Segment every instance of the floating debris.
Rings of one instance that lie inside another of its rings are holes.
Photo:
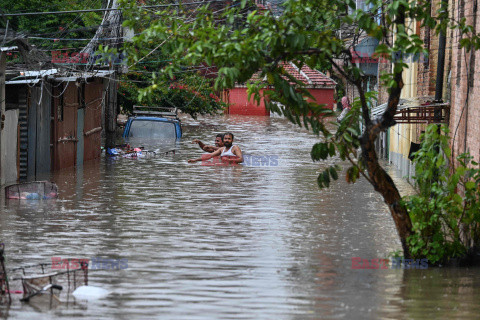
[[[58,189],[56,184],[48,181],[36,181],[32,182],[29,182],[11,185],[5,188],[6,199],[18,199],[33,200],[52,199],[56,199],[58,196]]]

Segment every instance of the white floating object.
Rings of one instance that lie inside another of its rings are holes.
[[[89,300],[94,300],[102,298],[107,296],[110,292],[102,288],[93,286],[80,286],[72,293],[74,297],[78,299]]]

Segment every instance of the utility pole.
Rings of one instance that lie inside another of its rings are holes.
[[[434,101],[437,103],[443,102],[443,83],[444,77],[445,59],[446,39],[446,35],[444,31],[441,31],[439,35],[438,57],[437,66],[436,86],[435,91],[435,97]],[[434,115],[435,122],[439,122],[441,118],[441,109],[435,110]],[[448,8],[448,2],[442,0],[441,5],[441,10],[445,12]]]
[[[112,65],[110,69],[114,72],[109,76],[108,90],[108,98],[105,110],[105,148],[111,148],[115,146],[116,135],[116,121],[117,113],[116,115],[117,103],[117,83],[116,79],[117,75],[117,68]]]
[[[109,44],[109,48],[118,48],[121,37],[121,12],[118,8],[118,4],[117,0],[108,0],[105,7],[109,9],[105,14],[100,25],[91,41],[89,42],[81,52],[89,54],[90,59],[90,63],[94,64],[94,54],[100,44],[104,41],[102,38],[112,38]],[[117,77],[118,67],[114,65],[115,59],[109,62],[109,70],[111,73],[108,77],[108,85],[106,89],[106,98],[104,102],[105,108],[104,120],[105,125],[104,129],[105,139],[105,148],[111,148],[115,146],[117,109]]]

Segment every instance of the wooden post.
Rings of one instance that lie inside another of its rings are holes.
[[[3,131],[5,123],[5,98],[6,100],[5,93],[5,83],[6,63],[6,59],[5,52],[0,51],[0,185],[5,185],[5,167],[4,169],[5,144]]]
[[[116,72],[110,75],[108,89],[108,102],[106,106],[105,113],[105,148],[111,148],[115,146],[116,121],[117,97],[117,89]]]

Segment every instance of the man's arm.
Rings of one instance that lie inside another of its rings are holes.
[[[191,142],[193,143],[197,143],[199,147],[203,150],[204,150],[205,144],[201,141],[199,139],[195,139]]]
[[[219,147],[214,146],[206,145],[201,141],[197,139],[195,139],[191,142],[193,143],[197,143],[201,149],[207,152],[211,153],[219,149]]]
[[[188,162],[191,163],[204,160],[208,160],[216,156],[219,156],[221,154],[222,150],[222,148],[220,148],[213,153],[207,154],[202,155],[202,157],[195,159],[189,159]]]
[[[207,152],[212,153],[219,149],[221,147],[211,146],[205,146],[204,145],[203,150]]]

